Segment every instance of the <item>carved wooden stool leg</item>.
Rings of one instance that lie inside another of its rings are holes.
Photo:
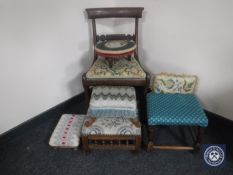
[[[147,150],[148,152],[152,152],[154,144],[155,129],[154,126],[148,126],[148,143]]]
[[[141,140],[142,142],[141,136],[136,136],[136,142],[135,149],[137,152],[140,151],[141,147]]]
[[[88,144],[88,136],[82,136],[82,144],[83,150],[85,153],[89,153],[90,151]]]
[[[193,146],[196,152],[197,151],[198,151],[200,147],[200,145],[202,141],[203,131],[204,131],[203,128],[202,128],[199,126],[198,125],[197,132],[196,139]]]

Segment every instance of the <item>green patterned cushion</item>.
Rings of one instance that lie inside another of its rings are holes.
[[[146,75],[142,68],[140,66],[136,59],[132,57],[131,60],[127,60],[127,58],[118,59],[113,65],[111,69],[109,66],[109,62],[105,59],[101,57],[99,57],[95,62],[87,73],[86,76],[88,79],[95,79],[120,78],[130,78],[141,79],[145,79]]]
[[[188,125],[206,127],[208,124],[208,120],[204,112],[195,95],[191,94],[157,94],[153,92],[147,94],[147,106],[148,124],[151,125]]]
[[[173,94],[177,93],[186,94],[190,94],[194,93],[196,84],[197,84],[197,77],[192,75],[176,75],[170,74],[163,73],[156,75],[154,79],[153,84],[152,90],[156,93],[169,93]]]

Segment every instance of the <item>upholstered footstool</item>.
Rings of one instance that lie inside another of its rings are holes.
[[[134,118],[138,118],[138,112],[137,105],[135,88],[134,87],[122,86],[95,86],[97,87],[93,87],[93,88],[89,105],[88,112],[87,112],[89,116],[92,116],[97,118],[104,117],[108,117],[106,118],[113,117]]]
[[[70,114],[63,114],[60,119],[51,136],[49,141],[49,145],[56,148],[77,148],[79,145],[80,140],[81,130],[85,116],[86,115]]]
[[[163,73],[155,76],[152,92],[147,94],[147,114],[149,133],[148,131],[149,136],[148,151],[152,151],[152,149],[161,149],[184,150],[198,150],[201,140],[201,136],[203,133],[203,129],[208,126],[208,119],[204,112],[200,103],[197,97],[194,93],[195,88],[197,80],[197,76],[187,75],[181,75],[165,74]],[[158,143],[154,144],[154,135],[156,126],[176,126],[181,127],[185,126],[190,128],[190,137],[193,141],[192,145],[159,145]]]
[[[132,119],[119,117],[117,118],[96,118],[90,117],[86,119],[85,118],[84,124],[82,130],[82,140],[83,148],[85,152],[89,152],[90,149],[117,149],[132,150],[136,150],[136,151],[140,150],[141,142],[141,125],[138,119]]]

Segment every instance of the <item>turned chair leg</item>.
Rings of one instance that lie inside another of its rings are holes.
[[[84,153],[86,153],[86,154],[90,152],[90,150],[88,144],[88,136],[82,136],[82,145]]]
[[[87,83],[86,77],[85,73],[82,77],[82,82],[84,90],[85,100],[86,109],[87,109],[89,105],[90,95],[90,88]]]
[[[201,142],[202,142],[203,130],[204,132],[203,127],[202,129],[199,125],[197,128],[196,140],[194,141],[194,145],[193,146],[195,151],[199,150]]]
[[[135,147],[135,151],[139,152],[141,148],[141,143],[142,141],[141,136],[136,136],[136,142]]]

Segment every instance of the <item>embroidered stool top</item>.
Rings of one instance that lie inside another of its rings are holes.
[[[119,117],[132,118],[136,118],[138,115],[135,87],[119,86],[95,86],[97,87],[93,87],[91,98],[89,106],[88,113],[89,116],[98,117]]]
[[[63,114],[58,123],[51,136],[49,141],[49,145],[53,147],[70,148],[74,148],[79,146],[79,142],[81,134],[81,130],[85,116],[86,115],[68,114]]]
[[[82,130],[82,135],[141,135],[141,125],[138,119],[127,119],[122,117],[112,118],[94,118],[90,117],[85,119],[84,124]]]
[[[202,108],[195,95],[191,94],[157,94],[153,92],[147,94],[147,102],[148,124],[151,125],[188,125],[206,127],[208,124],[208,120]]]

